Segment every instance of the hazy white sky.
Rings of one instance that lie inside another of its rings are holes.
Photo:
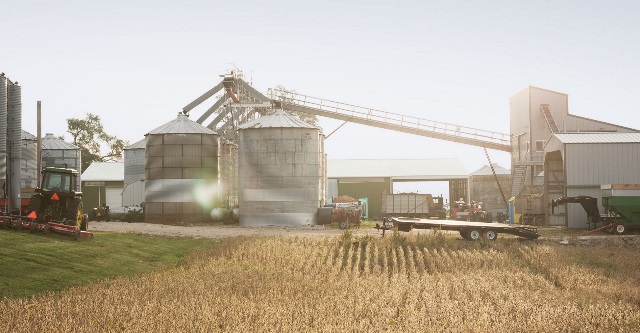
[[[570,113],[640,129],[640,1],[298,1],[16,1],[0,0],[0,70],[23,87],[23,129],[35,134],[36,100],[43,100],[43,131],[66,136],[66,118],[82,118],[88,111],[100,116],[107,132],[132,143],[143,138],[144,133],[172,119],[187,104],[220,81],[219,75],[236,65],[260,92],[280,84],[300,93],[428,119],[508,133],[508,97],[528,85],[532,85],[569,94]],[[488,163],[480,148],[348,123],[325,143],[330,158],[419,158],[460,157],[469,173]],[[490,150],[493,160],[509,168],[509,154]],[[342,122],[323,119],[320,123],[328,134]],[[194,110],[194,120],[201,114]]]

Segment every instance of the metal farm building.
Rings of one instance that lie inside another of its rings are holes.
[[[544,149],[545,157],[545,168],[544,179],[545,193],[559,194],[561,188],[565,189],[562,195],[571,197],[585,195],[597,198],[600,212],[604,213],[602,206],[602,194],[601,185],[610,184],[640,184],[640,133],[556,133],[549,141]],[[565,226],[572,228],[586,228],[587,215],[581,205],[567,205],[565,210],[561,208],[552,217],[553,224]]]
[[[551,200],[565,196],[589,195],[601,199],[600,186],[605,184],[628,183],[640,183],[640,174],[638,167],[640,160],[640,130],[569,114],[568,106],[568,95],[561,93],[534,87],[528,87],[510,97],[510,118],[512,142],[512,180],[511,195],[543,193],[546,212],[546,224],[564,226],[571,228],[587,228],[586,213],[579,205],[567,205],[566,212],[562,207],[551,214]],[[602,206],[599,212],[604,213]]]

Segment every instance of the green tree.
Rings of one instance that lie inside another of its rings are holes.
[[[82,173],[92,162],[103,162],[120,160],[125,146],[129,143],[110,135],[105,132],[99,116],[87,112],[86,118],[82,119],[72,118],[67,119],[68,131],[73,138],[73,144],[81,149],[82,167]],[[108,148],[108,152],[104,155],[101,154],[101,148],[104,143]]]

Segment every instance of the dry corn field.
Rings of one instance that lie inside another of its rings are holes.
[[[638,240],[614,250],[603,247],[568,248],[557,245],[503,239],[490,244],[467,242],[438,235],[415,235],[403,237],[355,237],[346,232],[341,238],[249,238],[224,240],[213,250],[196,254],[186,266],[134,278],[121,278],[28,299],[6,299],[0,303],[0,331],[5,332],[297,332],[323,331],[332,332],[368,332],[372,331],[419,332],[583,331],[588,332],[637,331],[640,327],[640,290],[637,285]],[[612,267],[597,263],[592,266],[565,259],[568,254],[579,256],[590,251],[612,251]],[[616,273],[617,266],[628,268],[629,272]],[[620,258],[617,253],[628,253],[628,257]]]

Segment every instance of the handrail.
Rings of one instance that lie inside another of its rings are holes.
[[[270,94],[272,99],[296,105],[317,109],[325,112],[334,113],[346,116],[389,124],[414,129],[474,140],[484,141],[496,144],[511,146],[511,136],[507,134],[490,131],[436,121],[369,108],[310,96],[289,91],[274,89],[270,89]]]

